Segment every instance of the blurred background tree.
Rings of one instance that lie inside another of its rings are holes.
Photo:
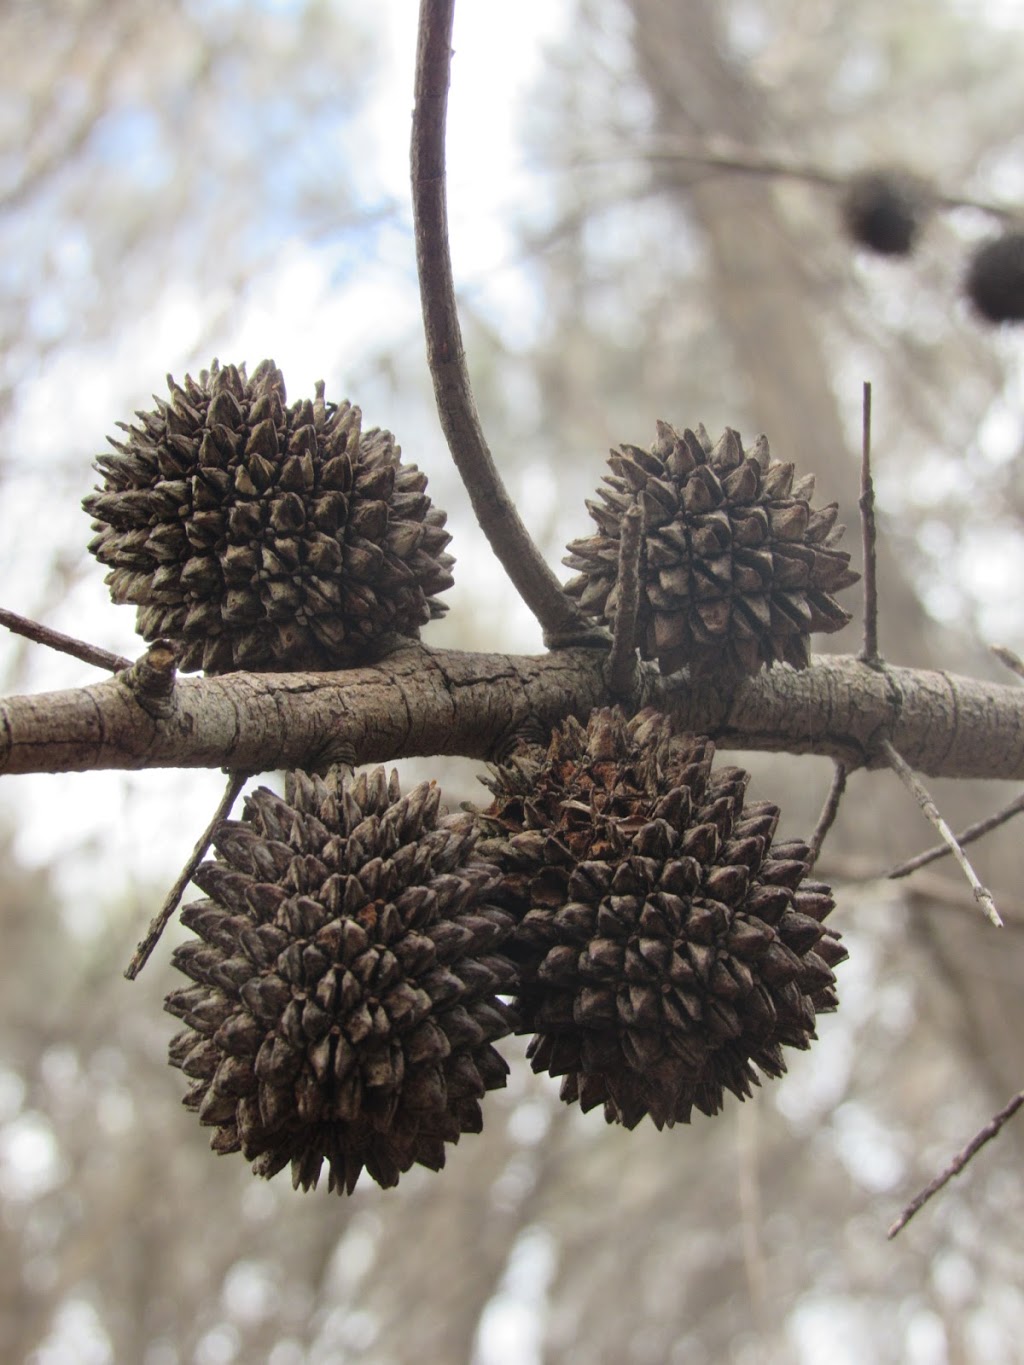
[[[225,1365],[229,1362],[638,1362],[978,1362],[1014,1358],[1023,1327],[1020,1144],[1012,1129],[892,1245],[883,1233],[900,1206],[1021,1082],[1021,902],[999,895],[1010,927],[994,941],[953,879],[880,883],[881,871],[929,839],[890,777],[856,775],[825,858],[852,958],[839,970],[842,1007],[784,1081],[687,1129],[622,1131],[566,1108],[518,1056],[507,1091],[488,1097],[486,1133],[451,1150],[446,1173],[409,1172],[394,1192],[361,1185],[347,1201],[257,1182],[238,1158],[214,1158],[166,1066],[168,948],[132,986],[119,973],[220,786],[216,775],[165,772],[8,781],[3,857],[0,1046],[0,1355],[13,1361]],[[450,131],[454,254],[479,405],[511,489],[554,562],[581,528],[609,443],[650,441],[654,420],[761,431],[855,521],[861,380],[875,385],[877,479],[883,512],[882,643],[895,661],[990,671],[983,642],[1023,643],[1014,583],[1022,557],[1020,338],[979,326],[961,297],[968,251],[992,226],[969,209],[934,218],[909,263],[867,257],[842,236],[835,193],[812,185],[717,171],[694,154],[735,147],[844,172],[897,162],[957,193],[1024,203],[1021,6],[1011,3],[760,0],[563,0],[498,17],[467,5],[458,17]],[[450,513],[461,574],[450,614],[427,640],[483,648],[537,648],[535,626],[503,585],[444,458],[422,356],[405,175],[414,27],[410,6],[333,3],[34,3],[0,9],[0,403],[4,603],[126,653],[138,652],[130,612],[110,612],[79,507],[100,442],[173,371],[273,354],[297,397],[321,377],[397,433]],[[811,827],[828,781],[828,764],[756,754],[752,795],[779,801],[794,835]],[[86,680],[81,665],[2,641],[7,685],[58,686]],[[978,867],[995,888],[1017,885],[1013,834],[981,845]],[[996,804],[998,787],[938,784],[944,810],[962,821]],[[474,795],[472,764],[404,765],[445,778],[451,802]]]

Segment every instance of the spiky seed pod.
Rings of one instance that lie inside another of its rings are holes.
[[[1007,232],[979,247],[972,255],[965,283],[966,293],[978,313],[991,323],[1015,322],[1024,319],[1024,231]]]
[[[830,595],[856,582],[859,576],[849,568],[849,554],[836,548],[845,528],[836,524],[838,504],[812,509],[813,476],[795,479],[793,465],[773,461],[764,435],[746,452],[736,431],[728,428],[714,445],[702,425],[679,433],[665,422],[657,422],[657,438],[648,451],[628,444],[612,450],[599,501],[586,504],[599,529],[596,535],[570,543],[564,563],[581,572],[565,586],[586,614],[613,623],[616,614],[620,527],[626,509],[637,503],[643,511],[638,642],[642,658],[657,659],[663,674],[688,666],[693,677],[727,670],[749,675],[779,660],[801,669],[809,663],[809,633],[838,631],[851,617]]]
[[[120,424],[127,436],[94,462],[105,483],[82,501],[98,532],[88,547],[110,571],[107,579],[114,602],[138,604],[137,630],[148,641],[166,637],[179,645],[179,666],[214,673],[237,669],[276,670],[333,668],[368,661],[393,635],[417,637],[420,626],[447,610],[434,596],[453,584],[444,515],[425,494],[426,475],[404,463],[389,431],[362,431],[359,407],[325,402],[322,382],[314,397],[288,406],[282,372],[267,359],[247,378],[245,366],[217,364],[180,386],[168,375],[170,402],[157,398],[155,411],[137,412],[137,425]]]
[[[214,1133],[211,1144],[218,1153],[241,1151],[258,1174],[271,1177],[291,1162],[294,1186],[315,1187],[325,1157],[330,1164],[330,1188],[351,1192],[363,1167],[381,1186],[391,1186],[416,1162],[435,1170],[445,1164],[445,1144],[482,1127],[480,1100],[487,1090],[503,1086],[508,1068],[492,1044],[509,1032],[514,1016],[498,995],[511,992],[515,971],[500,951],[514,921],[493,902],[499,871],[474,856],[475,831],[438,820],[439,790],[424,782],[404,797],[382,769],[334,784],[299,772],[289,774],[285,800],[262,788],[248,798],[243,821],[223,821],[213,841],[220,857],[201,865],[194,879],[208,898],[186,906],[181,918],[199,937],[176,949],[173,963],[194,983],[167,996],[166,1009],[187,1025],[170,1043],[170,1061],[194,1081],[184,1101]]]
[[[829,887],[807,879],[807,846],[797,842],[773,843],[779,810],[768,802],[743,805],[749,775],[736,767],[712,771],[713,743],[704,737],[675,733],[668,718],[647,710],[627,723],[619,711],[594,711],[586,727],[571,719],[555,734],[543,762],[497,769],[491,784],[496,799],[482,820],[498,831],[481,848],[505,868],[503,893],[519,922],[510,951],[519,959],[521,1032],[535,1032],[528,1051],[534,1069],[563,1077],[562,1098],[588,1109],[603,1104],[606,1119],[633,1127],[648,1113],[658,1127],[689,1121],[693,1107],[709,1115],[719,1111],[726,1089],[743,1100],[760,1072],[776,1077],[785,1070],[782,1046],[806,1048],[815,1036],[816,1013],[836,1008],[833,967],[847,956],[837,934],[822,923],[834,906]]]
[[[841,200],[841,214],[846,231],[853,240],[879,254],[889,256],[905,256],[911,254],[928,213],[929,197],[925,182],[905,172],[890,170],[870,170],[851,176]]]

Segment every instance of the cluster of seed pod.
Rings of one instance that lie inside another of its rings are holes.
[[[874,169],[854,174],[847,183],[840,204],[843,226],[851,239],[877,254],[893,257],[909,256],[915,248],[928,218],[939,199],[929,183],[907,172],[889,169]],[[1024,321],[1024,230],[1009,227],[972,249],[963,281],[964,292],[980,318],[994,324]]]
[[[222,822],[215,835],[216,858],[201,865],[194,879],[207,897],[186,907],[182,918],[198,937],[177,949],[173,961],[191,983],[168,996],[167,1009],[185,1024],[171,1044],[170,1060],[193,1080],[185,1102],[213,1132],[217,1152],[242,1152],[265,1177],[291,1165],[295,1185],[314,1186],[326,1159],[331,1188],[350,1192],[363,1169],[385,1187],[416,1163],[437,1170],[445,1163],[445,1146],[482,1127],[482,1096],[505,1083],[506,1064],[494,1045],[511,1031],[534,1035],[528,1052],[534,1068],[563,1077],[562,1098],[632,1128],[647,1114],[660,1127],[720,1110],[725,1089],[743,1099],[761,1074],[778,1077],[785,1069],[782,1046],[808,1047],[817,1014],[836,1007],[833,968],[846,953],[825,920],[834,905],[828,886],[807,879],[807,846],[773,842],[779,811],[768,803],[745,804],[746,773],[712,767],[714,747],[705,737],[677,733],[664,715],[599,710],[584,727],[568,720],[545,752],[494,771],[492,806],[478,816],[442,817],[436,784],[423,784],[402,797],[395,775],[289,776],[284,799],[261,787],[247,801],[243,820]]]
[[[533,1068],[563,1077],[562,1098],[632,1128],[646,1115],[659,1127],[718,1112],[726,1090],[744,1099],[760,1076],[783,1073],[783,1046],[808,1047],[818,1013],[836,1007],[833,969],[846,953],[825,921],[834,904],[828,887],[810,880],[806,845],[775,842],[778,808],[746,801],[747,773],[714,766],[711,740],[677,730],[664,714],[598,709],[585,726],[568,719],[541,749],[494,770],[488,810],[445,817],[436,783],[402,794],[394,773],[288,773],[283,798],[262,787],[248,796],[242,820],[222,820],[212,837],[215,853],[193,876],[204,896],[181,916],[194,935],[173,957],[190,984],[169,994],[165,1008],[183,1022],[169,1057],[192,1081],[184,1102],[211,1129],[216,1152],[239,1152],[268,1178],[290,1165],[296,1186],[315,1186],[326,1160],[331,1188],[351,1192],[362,1171],[387,1187],[413,1166],[443,1167],[447,1145],[482,1127],[481,1099],[505,1082],[508,1066],[495,1045],[512,1031],[529,1035]],[[368,662],[442,610],[433,595],[451,583],[444,515],[432,507],[417,467],[403,465],[389,432],[362,432],[359,409],[317,398],[287,406],[282,375],[269,360],[254,370],[214,364],[145,414],[97,465],[105,484],[85,499],[114,600],[136,602],[141,634],[171,640],[185,668],[326,669]],[[776,663],[806,667],[809,635],[849,620],[830,594],[854,582],[833,506],[812,508],[813,481],[772,458],[763,437],[748,451],[731,428],[719,440],[661,423],[650,450],[621,446],[592,511],[599,533],[568,547],[578,575],[566,588],[588,615],[615,624],[620,526],[628,509],[641,508],[639,652],[666,672],[751,673]]]

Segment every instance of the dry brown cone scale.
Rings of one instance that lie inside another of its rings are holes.
[[[435,597],[453,584],[445,518],[425,493],[427,478],[415,465],[404,464],[390,431],[362,431],[360,410],[347,402],[325,402],[323,384],[317,385],[315,398],[287,405],[283,375],[268,359],[248,377],[244,366],[214,364],[180,386],[169,375],[170,402],[157,399],[155,411],[138,412],[136,425],[121,424],[127,435],[95,463],[104,485],[82,500],[97,533],[88,547],[109,570],[107,580],[114,602],[138,604],[137,628],[145,640],[170,639],[178,646],[180,667],[216,673],[238,669],[277,670],[338,668],[372,660],[398,637],[417,637],[421,626],[447,609]]]
[[[497,770],[491,783],[495,798],[482,820],[495,834],[481,848],[504,867],[503,896],[520,922],[510,949],[521,969],[517,1001],[524,1032],[534,1032],[528,1054],[535,1070],[563,1077],[562,1098],[588,1109],[603,1104],[606,1118],[633,1127],[648,1113],[657,1126],[689,1121],[693,1108],[714,1115],[727,1090],[744,1099],[760,1073],[778,1077],[785,1069],[783,1046],[806,1048],[814,1038],[816,1014],[836,1008],[833,967],[847,956],[837,934],[823,923],[834,905],[829,887],[807,878],[807,846],[797,842],[772,843],[780,812],[768,802],[743,805],[749,775],[736,767],[712,771],[713,744],[706,738],[674,732],[668,718],[648,710],[627,723],[619,711],[599,710],[584,727],[570,718],[554,736],[543,761],[526,761]]]
[[[796,479],[793,466],[773,460],[763,435],[745,452],[737,432],[728,428],[714,445],[702,426],[680,432],[661,421],[649,451],[627,444],[612,452],[599,501],[586,504],[599,528],[596,535],[571,542],[565,563],[580,572],[565,586],[586,614],[609,623],[615,622],[621,520],[630,506],[639,505],[643,513],[638,638],[641,657],[657,660],[663,674],[688,667],[693,677],[726,672],[750,674],[780,661],[801,669],[809,663],[809,634],[841,630],[851,616],[831,595],[856,582],[859,575],[849,568],[849,554],[836,548],[844,528],[837,525],[837,504],[812,508],[813,476]]]
[[[201,865],[194,879],[208,897],[185,907],[181,919],[199,936],[175,950],[174,963],[193,983],[168,995],[165,1007],[186,1025],[170,1044],[170,1061],[193,1080],[185,1102],[213,1132],[211,1144],[218,1153],[241,1151],[258,1174],[271,1177],[290,1163],[295,1186],[314,1187],[326,1158],[333,1190],[351,1192],[363,1167],[382,1186],[391,1186],[416,1162],[436,1171],[445,1164],[445,1145],[482,1128],[480,1101],[487,1091],[504,1085],[508,1067],[492,1044],[509,1032],[514,1018],[504,999],[514,985],[515,971],[502,949],[514,921],[495,903],[499,871],[475,855],[476,832],[439,818],[439,789],[425,782],[404,797],[380,769],[352,780],[289,774],[284,800],[263,787],[247,798],[244,820],[222,822],[213,840],[219,857]]]

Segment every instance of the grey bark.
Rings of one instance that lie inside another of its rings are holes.
[[[415,645],[374,666],[336,673],[234,674],[208,678],[178,677],[158,705],[136,685],[146,663],[91,687],[9,699],[0,705],[0,773],[81,771],[100,768],[219,767],[254,773],[282,767],[324,768],[334,762],[365,763],[444,753],[495,761],[518,739],[542,740],[568,713],[584,719],[594,707],[613,703],[604,679],[605,651],[578,649],[524,656],[437,650]],[[914,768],[934,776],[1024,778],[1024,690],[936,671],[870,667],[850,656],[826,656],[802,673],[781,667],[731,685],[717,679],[691,686],[681,677],[647,677],[646,697],[689,730],[709,734],[722,747],[833,756],[851,768],[884,766],[877,747],[887,737]]]

